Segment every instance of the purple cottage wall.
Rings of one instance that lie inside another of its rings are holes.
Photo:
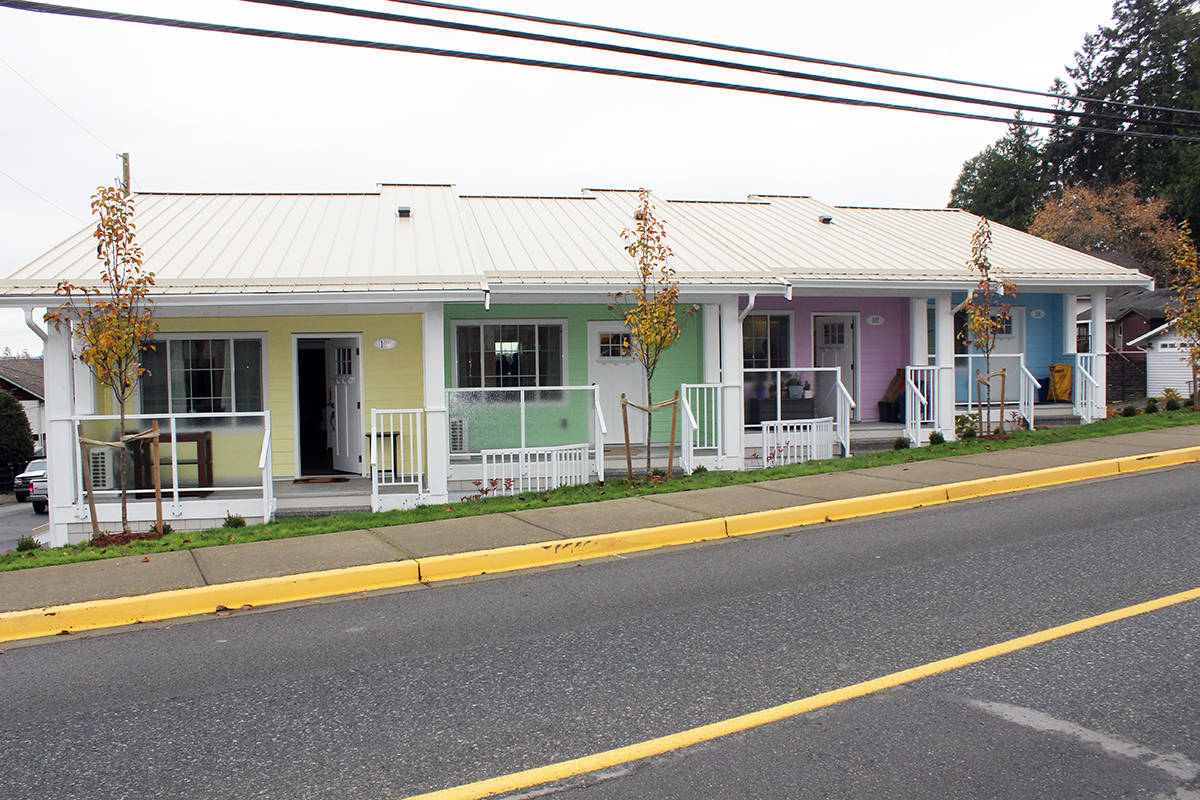
[[[792,319],[793,341],[792,366],[800,367],[813,365],[813,316],[827,314],[858,314],[857,334],[859,343],[858,387],[848,387],[858,405],[858,418],[864,420],[878,420],[878,404],[896,370],[909,364],[909,298],[840,297],[797,297],[791,301],[778,297],[759,297],[754,312],[790,312]],[[872,317],[883,317],[882,325],[870,325],[867,320]]]

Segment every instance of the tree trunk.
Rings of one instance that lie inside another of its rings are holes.
[[[123,443],[122,447],[117,450],[117,455],[120,460],[121,504],[121,518],[122,532],[129,533],[127,505],[127,475],[126,454],[127,446],[123,442],[125,434],[126,414],[124,403],[120,402],[120,424],[117,441]]]
[[[653,419],[653,411],[647,411],[646,432],[646,473],[648,477],[651,472],[651,450]],[[652,408],[653,403],[650,385],[650,381],[648,376],[647,380],[646,405],[648,409]]]

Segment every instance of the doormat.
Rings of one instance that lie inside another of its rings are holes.
[[[295,479],[292,483],[296,484],[336,483],[347,482],[350,478],[341,476],[332,476],[328,477],[316,477]]]

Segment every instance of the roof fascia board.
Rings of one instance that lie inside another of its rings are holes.
[[[632,291],[633,282],[615,283],[571,284],[513,284],[491,283],[489,287],[494,300],[498,296],[503,294],[508,302],[511,295],[543,296],[559,296],[574,294],[586,296],[603,295]],[[731,284],[725,283],[703,284],[693,284],[681,283],[679,289],[681,295],[704,296],[726,296],[756,292],[761,294],[786,295],[789,288],[786,284],[774,282],[759,284]]]
[[[1171,320],[1167,322],[1127,343],[1130,346],[1135,345],[1143,341],[1157,336],[1169,329],[1174,324],[1175,320]]]
[[[32,390],[18,381],[5,374],[0,374],[0,379],[36,398],[40,401],[44,401],[44,394]]]

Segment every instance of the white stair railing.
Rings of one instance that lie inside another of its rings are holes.
[[[939,368],[935,366],[907,366],[905,374],[905,416],[906,432],[911,443],[916,447],[922,444],[922,431],[928,427],[936,430],[938,423],[938,378]]]
[[[1096,354],[1076,353],[1072,395],[1074,411],[1084,424],[1094,421],[1096,414],[1096,393],[1101,386],[1094,375],[1096,367]]]
[[[1024,354],[1021,354],[1020,363],[1019,415],[1023,418],[1028,429],[1033,430],[1035,426],[1034,417],[1034,408],[1037,390],[1041,388],[1041,384],[1028,369],[1025,362]]]
[[[850,424],[853,410],[856,404],[842,380],[841,367],[836,367],[837,402],[836,433],[838,440],[842,446],[844,458],[850,456]]]
[[[721,469],[724,465],[726,452],[724,437],[725,389],[742,387],[737,385],[715,384],[682,384],[680,397],[683,412],[682,467],[689,473],[695,469],[698,457],[711,457],[714,466]]]
[[[491,495],[508,495],[531,491],[545,491],[562,486],[588,483],[590,467],[589,462],[589,443],[584,443],[546,447],[508,448],[481,451],[483,471],[482,487]]]

